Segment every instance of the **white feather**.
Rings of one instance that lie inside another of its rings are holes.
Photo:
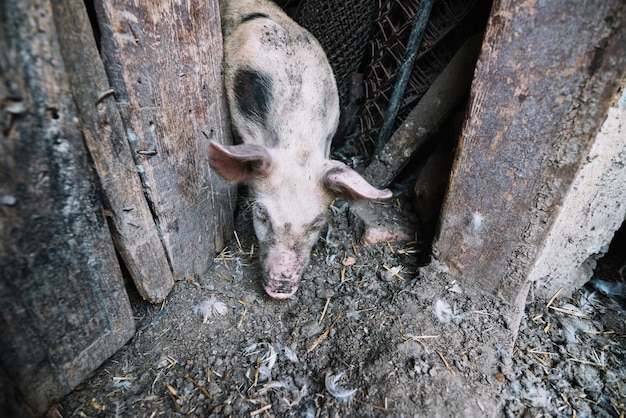
[[[453,316],[453,312],[451,307],[446,301],[442,299],[438,299],[435,303],[434,309],[433,311],[435,316],[440,322],[445,323],[450,322]]]
[[[354,395],[355,395],[358,389],[346,389],[340,386],[338,383],[341,379],[344,373],[340,373],[336,375],[333,375],[328,372],[325,378],[325,386],[327,391],[336,399],[341,403],[349,403]]]
[[[198,305],[193,307],[193,311],[194,313],[203,317],[203,323],[207,323],[208,319],[217,316],[223,316],[228,312],[228,308],[226,304],[217,300],[215,295],[211,295],[211,297],[202,302]]]
[[[272,371],[277,359],[277,355],[276,351],[272,345],[268,343],[261,343],[257,344],[253,344],[244,350],[244,354],[247,356],[254,356],[252,360],[253,365],[247,370],[246,375],[250,380],[254,380],[256,373],[257,361],[258,363],[258,382],[264,382],[270,380]]]
[[[271,390],[283,389],[287,389],[289,388],[287,384],[281,381],[269,381],[259,390],[257,394],[262,396],[266,394]]]

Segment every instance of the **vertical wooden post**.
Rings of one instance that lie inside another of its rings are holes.
[[[111,355],[134,334],[134,322],[109,232],[103,216],[100,196],[94,186],[94,177],[84,144],[79,115],[71,95],[48,2],[43,0],[0,1],[0,156],[0,330],[0,375],[14,387],[22,406],[40,416],[50,403],[64,396],[98,365]],[[0,405],[5,413],[9,405]]]
[[[472,89],[470,103],[443,211],[439,235],[434,245],[434,255],[461,278],[512,301],[523,301],[527,275],[582,161],[586,157],[623,75],[626,62],[626,26],[626,3],[620,0],[598,2],[554,0],[523,1],[519,0],[501,0],[494,3]]]
[[[626,218],[626,68],[624,74],[620,91],[613,100],[601,128],[580,168],[547,236],[529,273],[528,280],[535,284],[533,293],[547,300],[559,290],[559,296],[567,297],[591,279],[597,260],[605,254],[614,235]]]
[[[133,160],[115,98],[115,92],[111,89],[94,39],[93,32],[83,0],[52,0],[54,18],[71,89],[81,115],[86,144],[97,172],[103,195],[114,242],[140,294],[146,299],[154,303],[160,302],[167,296],[174,282],[167,255],[148,204],[144,196],[142,185]]]
[[[132,2],[115,0],[95,3],[102,36],[102,51],[110,81],[117,94],[118,104],[134,156],[143,178],[143,182],[176,278],[204,273],[231,233],[234,196],[233,189],[208,168],[208,140],[230,141],[221,71],[222,42],[217,1],[189,2],[139,0]]]

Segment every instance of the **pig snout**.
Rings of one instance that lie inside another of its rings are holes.
[[[285,299],[294,295],[298,288],[303,273],[309,262],[312,248],[317,241],[320,229],[325,225],[326,221],[324,214],[317,216],[313,222],[299,222],[306,209],[302,208],[295,208],[292,212],[291,221],[286,223],[278,222],[272,222],[270,212],[279,216],[275,219],[283,219],[288,213],[276,213],[268,211],[268,207],[256,202],[253,212],[253,221],[260,246],[260,258],[263,275],[263,287],[268,295],[276,299]]]
[[[299,286],[300,279],[305,268],[308,263],[308,257],[295,251],[282,248],[273,248],[268,251],[263,260],[263,285],[264,289],[269,296],[276,299],[285,299],[294,295]]]

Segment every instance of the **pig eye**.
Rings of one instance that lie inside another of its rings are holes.
[[[255,205],[253,211],[254,216],[257,221],[258,222],[263,225],[267,224],[269,221],[269,217],[267,213],[266,209],[259,205]]]
[[[312,230],[318,230],[322,228],[326,223],[326,218],[324,214],[322,214],[315,218],[316,219],[312,222],[311,227]]]

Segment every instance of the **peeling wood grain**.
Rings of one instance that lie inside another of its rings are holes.
[[[174,282],[167,255],[145,197],[115,101],[115,90],[111,89],[93,37],[93,31],[82,0],[53,0],[52,5],[54,18],[73,95],[81,115],[86,144],[90,152],[102,189],[109,222],[115,244],[141,296],[153,303],[159,303],[167,296]]]
[[[207,151],[209,139],[230,142],[221,72],[222,41],[216,0],[196,3],[169,1],[162,2],[142,1],[128,2],[118,0],[109,2],[95,2],[102,36],[102,50],[111,85],[118,93],[117,100],[131,148],[141,175],[143,184],[176,278],[181,278],[204,273],[231,233],[233,222],[234,189],[209,170]]]
[[[88,374],[126,342],[134,334],[134,320],[109,232],[102,211],[100,196],[94,185],[94,179],[84,144],[78,112],[71,95],[48,2],[41,0],[25,0],[17,2],[0,2],[0,180],[0,330],[0,368],[14,391],[20,395],[21,406],[41,416],[50,404],[68,393]],[[11,405],[0,405],[4,414]]]

